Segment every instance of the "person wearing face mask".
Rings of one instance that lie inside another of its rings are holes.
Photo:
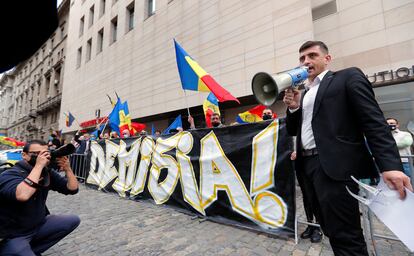
[[[413,139],[412,135],[408,132],[403,131],[399,130],[399,123],[397,119],[393,118],[387,118],[387,122],[397,145],[403,166],[404,172],[407,176],[411,177],[411,170],[410,163],[408,158],[402,156],[406,156],[411,155],[411,146],[413,143]]]
[[[263,110],[262,114],[262,118],[264,121],[273,119],[273,111],[269,108],[267,108]]]
[[[226,126],[225,125],[221,123],[221,118],[220,114],[216,113],[213,113],[211,117],[211,123],[214,128],[218,128]]]
[[[33,140],[26,143],[22,153],[23,160],[17,162],[15,166],[0,174],[0,238],[3,239],[0,245],[0,255],[39,255],[54,245],[74,230],[80,223],[79,217],[75,215],[50,215],[46,206],[46,202],[49,190],[53,190],[66,195],[78,193],[78,182],[71,168],[67,157],[61,157],[56,160],[60,171],[64,171],[67,177],[62,177],[57,170],[51,169],[48,166],[50,162],[50,155],[47,144],[43,141],[39,140]]]
[[[124,129],[122,132],[122,136],[120,137],[125,138],[126,138],[130,137],[130,133],[128,129]]]

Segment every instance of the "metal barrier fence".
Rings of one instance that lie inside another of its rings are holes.
[[[86,154],[73,154],[69,156],[69,159],[70,163],[72,170],[73,170],[75,175],[81,183],[86,183],[86,179],[89,171],[89,162]]]
[[[362,224],[364,228],[364,234],[368,244],[372,244],[373,250],[374,255],[379,256],[378,250],[376,246],[376,239],[384,239],[402,242],[396,237],[394,237],[378,234],[375,233],[373,222],[373,215],[371,211],[366,206],[362,206],[362,214],[363,218],[362,220]],[[79,182],[86,184],[86,180],[88,175],[89,169],[89,162],[86,154],[72,154],[69,159],[71,167],[74,172],[75,176],[78,178]],[[413,163],[414,155],[406,156],[409,160],[411,170],[411,183],[414,184],[413,169]],[[305,221],[297,219],[297,223],[304,224],[312,226],[321,227],[317,224]],[[295,240],[298,241],[297,234],[297,230],[295,231],[296,235]],[[297,226],[296,224],[296,230]]]

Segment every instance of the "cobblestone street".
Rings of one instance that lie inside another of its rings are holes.
[[[318,255],[322,256],[333,255],[327,239],[318,244],[313,244],[306,240],[299,240],[299,244],[295,244],[294,240],[285,240],[245,230],[208,221],[199,221],[199,220],[170,208],[156,205],[149,201],[135,201],[119,198],[117,194],[101,192],[81,185],[79,194],[74,196],[64,196],[51,191],[48,201],[48,207],[53,214],[71,213],[78,214],[82,220],[80,226],[71,234],[44,254],[49,256],[94,255],[104,256],[109,255],[244,255],[293,255],[298,256],[307,255],[314,256]],[[410,255],[406,247],[399,242],[392,242],[384,240],[377,240],[381,255]],[[297,202],[299,215],[303,214],[301,199]],[[382,234],[387,233],[382,225],[375,224]],[[299,232],[303,231],[305,226],[299,224]]]

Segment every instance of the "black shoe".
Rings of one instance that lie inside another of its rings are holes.
[[[319,228],[315,228],[313,231],[312,235],[311,235],[310,239],[312,243],[320,243],[322,239],[323,235],[320,229]]]
[[[315,228],[311,226],[308,226],[306,229],[300,236],[302,239],[306,239],[311,238],[311,237],[313,233]]]

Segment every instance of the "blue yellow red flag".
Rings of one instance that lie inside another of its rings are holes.
[[[192,59],[190,55],[174,40],[177,64],[183,90],[187,90],[211,92],[215,95],[220,102],[229,101],[235,101],[240,103],[237,98],[232,95],[215,81],[210,74],[209,74],[203,69],[199,65],[196,61]]]
[[[262,113],[263,111],[266,107],[262,105],[259,105],[246,111],[237,115],[236,121],[239,123],[252,123],[256,122],[263,121],[262,117]]]
[[[69,127],[70,127],[75,119],[73,115],[69,112],[68,113],[66,116],[66,126]]]
[[[218,104],[218,100],[213,93],[210,93],[203,103],[203,108],[205,116],[206,123],[207,127],[212,127],[211,121],[211,117],[213,113],[217,113],[220,114],[220,112]]]

